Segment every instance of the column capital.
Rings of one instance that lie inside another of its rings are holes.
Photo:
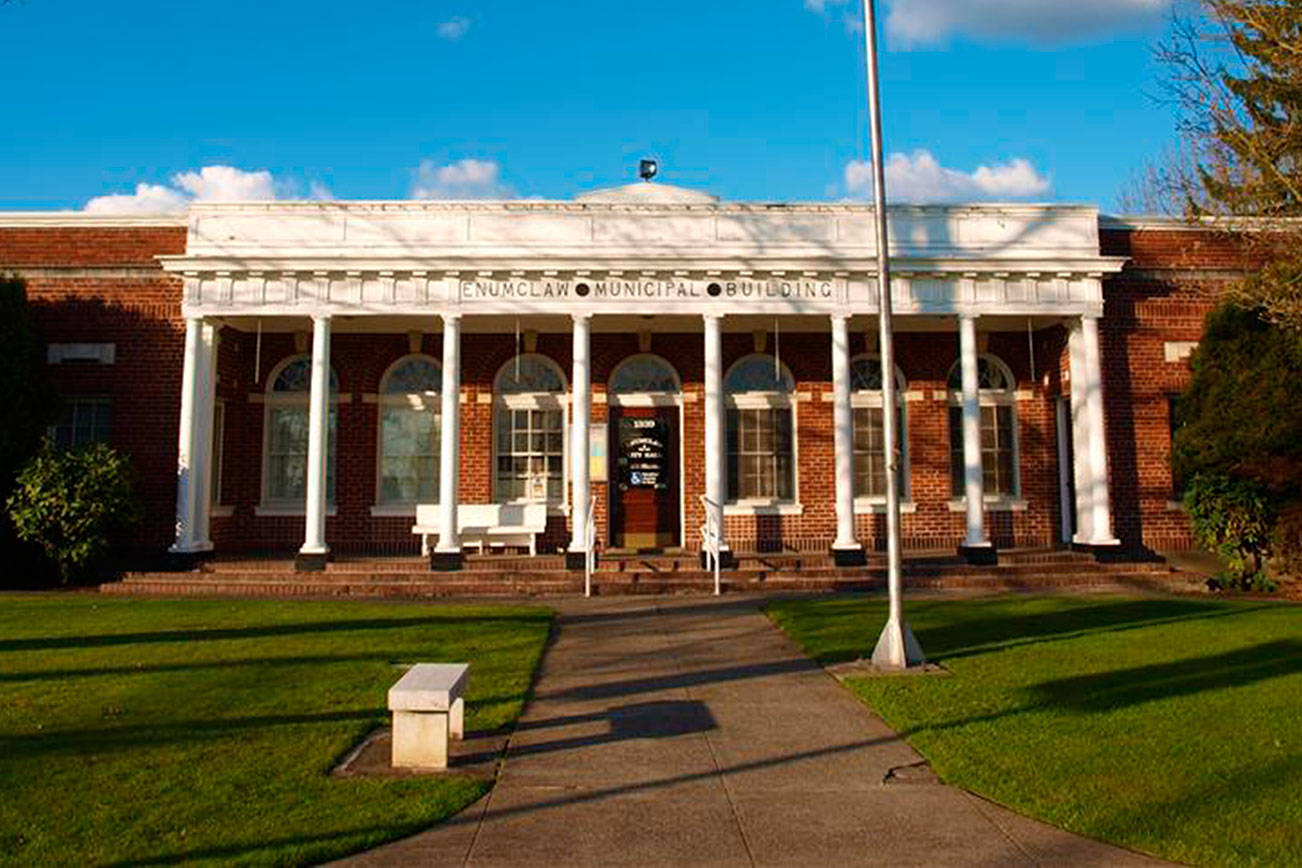
[[[329,312],[313,312],[310,316],[314,324],[323,322],[328,325],[332,321],[333,315]]]
[[[722,313],[710,312],[706,312],[701,315],[703,320],[708,321],[722,321],[726,315]]]
[[[458,311],[454,311],[450,312],[442,312],[438,315],[445,325],[459,323],[463,316],[462,312]]]
[[[851,314],[837,313],[830,315],[830,318],[833,323],[848,323],[852,316]]]
[[[975,322],[980,318],[980,314],[968,311],[960,312],[955,316],[960,322],[965,321],[970,321]]]
[[[572,319],[575,324],[585,324],[591,321],[594,315],[590,312],[579,312],[571,314]]]

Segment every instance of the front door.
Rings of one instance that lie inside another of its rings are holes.
[[[680,546],[681,514],[678,426],[680,413],[676,407],[611,407],[611,540],[614,547],[644,550]]]

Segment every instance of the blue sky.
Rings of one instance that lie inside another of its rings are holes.
[[[865,195],[866,119],[857,0],[664,0],[660,2],[473,0],[365,4],[282,0],[228,0],[222,3],[79,0],[16,0],[0,7],[2,107],[8,133],[0,137],[0,209],[81,208],[97,196],[99,210],[173,208],[190,198],[387,198],[513,195],[558,197],[633,180],[637,157],[653,154],[663,162],[663,181],[706,189],[730,200],[823,200]],[[1148,98],[1158,74],[1149,47],[1161,35],[1171,0],[885,0],[882,81],[891,197],[899,200],[1024,199],[1094,203],[1111,210],[1119,188],[1172,139],[1171,117]]]

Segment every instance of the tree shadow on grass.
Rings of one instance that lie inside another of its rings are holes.
[[[942,661],[1007,650],[1020,646],[1206,619],[1232,617],[1278,607],[1274,603],[1228,607],[1224,602],[1160,598],[1099,601],[1086,599],[1065,601],[1066,607],[1049,611],[1009,614],[1007,596],[985,600],[945,601],[916,601],[910,605],[914,632],[930,660]],[[785,627],[806,645],[819,648],[818,659],[825,664],[859,659],[870,655],[877,634],[875,618],[863,611],[863,598],[844,598],[837,601],[819,602],[812,617],[799,612],[787,617]],[[867,620],[874,629],[858,629]],[[879,612],[884,619],[886,605],[882,602]],[[937,609],[939,617],[928,617]]]
[[[1052,641],[1062,641],[1099,633],[1110,633],[1199,620],[1237,616],[1270,608],[1270,604],[1227,608],[1222,602],[1163,599],[1158,598],[1087,604],[1050,612],[953,620],[941,626],[919,629],[914,632],[926,651],[936,659],[951,659],[1000,651],[1024,645]]]
[[[900,731],[903,737],[965,728],[970,725],[1007,719],[1034,712],[1064,710],[1080,714],[1107,713],[1138,705],[1210,691],[1242,687],[1263,681],[1302,673],[1302,642],[1288,640],[1261,644],[1221,654],[1121,669],[1037,683],[1025,687],[1031,701],[1014,708],[982,715],[973,715],[916,726]]]
[[[247,736],[254,730],[288,726],[344,722],[369,722],[375,724],[382,723],[388,713],[385,709],[379,707],[314,713],[269,715],[193,720],[88,729],[45,731],[33,734],[0,737],[0,755],[23,756],[61,752],[71,752],[95,755],[114,750],[131,750],[153,746]]]
[[[430,826],[429,819],[417,822],[380,825],[329,832],[323,832],[309,836],[296,836],[187,850],[138,859],[131,859],[105,863],[106,868],[141,868],[148,866],[180,864],[203,860],[214,860],[222,862],[264,862],[268,864],[283,864],[287,854],[276,854],[283,848],[309,848],[302,855],[314,861],[359,851],[357,850],[407,836]]]
[[[1038,699],[1037,705],[1067,709],[1084,713],[1109,711],[1138,704],[1214,690],[1246,686],[1264,680],[1302,673],[1302,641],[1285,640],[1261,644],[1217,655],[1141,666],[1044,682],[1029,688]]]
[[[262,638],[314,634],[326,635],[335,633],[368,630],[400,629],[432,624],[451,623],[466,627],[479,623],[508,623],[537,624],[548,620],[549,615],[472,615],[449,613],[423,615],[416,617],[339,620],[229,628],[165,630],[145,632],[80,636],[55,636],[9,639],[0,639],[0,652],[9,651],[51,650],[143,644]]]

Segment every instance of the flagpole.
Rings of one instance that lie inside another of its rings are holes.
[[[878,66],[875,0],[863,0],[863,10],[874,191],[874,214],[877,250],[881,373],[883,402],[883,444],[886,468],[888,586],[890,601],[889,618],[873,653],[873,665],[884,669],[903,669],[925,663],[925,658],[904,617],[900,521],[898,400],[895,375],[888,216],[886,206],[883,141]]]

